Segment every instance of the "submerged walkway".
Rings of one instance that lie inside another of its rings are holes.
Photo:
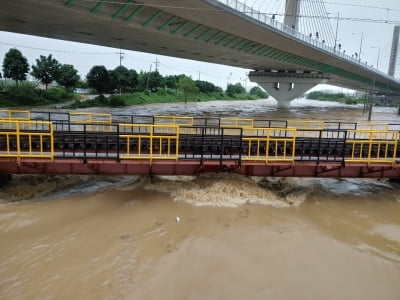
[[[250,176],[343,177],[400,177],[400,153],[398,149],[400,124],[368,122],[352,122],[296,120],[261,120],[234,118],[197,118],[189,116],[166,116],[114,115],[103,113],[74,112],[68,113],[28,111],[0,110],[0,173],[20,174],[29,174],[40,173],[47,174],[168,175],[193,175],[204,172],[232,172]]]

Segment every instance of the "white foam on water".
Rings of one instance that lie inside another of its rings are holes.
[[[370,179],[344,179],[322,178],[303,178],[289,177],[285,178],[275,177],[248,177],[236,174],[224,173],[207,173],[196,176],[164,176],[142,177],[133,184],[120,188],[124,190],[134,190],[138,188],[167,193],[174,201],[187,203],[198,206],[238,207],[242,205],[255,204],[266,205],[276,207],[298,207],[305,202],[319,202],[334,196],[347,197],[375,195],[394,188],[388,182]]]
[[[210,206],[233,207],[249,204],[256,204],[267,205],[277,207],[283,207],[298,206],[305,201],[306,194],[294,195],[294,194],[282,196],[258,184],[258,180],[240,175],[223,173],[215,174],[209,174],[203,174],[198,177],[191,177],[186,176],[182,178],[174,176],[172,177],[158,177],[152,182],[147,182],[143,187],[149,190],[154,190],[168,193],[174,201],[183,202],[198,206]]]
[[[325,101],[315,100],[304,98],[297,98],[293,100],[292,100],[290,104],[290,107],[302,107],[300,108],[309,107],[317,107],[315,108],[322,107],[344,107],[348,108],[355,107],[359,107],[360,105],[361,104],[351,105],[350,105],[343,103],[332,101]]]

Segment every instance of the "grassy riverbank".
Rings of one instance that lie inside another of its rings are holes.
[[[143,92],[139,92],[128,94],[116,95],[112,95],[108,97],[103,96],[99,96],[93,99],[83,101],[77,100],[73,103],[64,107],[71,109],[93,107],[105,107],[112,106],[110,107],[125,106],[138,105],[162,103],[166,103],[185,102],[183,94],[172,91],[160,91],[158,92],[149,93]],[[255,100],[260,98],[255,95],[251,95],[248,93],[229,95],[225,93],[199,93],[191,96],[186,100],[189,102],[200,102],[218,100]]]
[[[341,93],[326,93],[318,91],[314,91],[316,92],[311,92],[307,94],[306,98],[308,99],[324,101],[331,101],[348,104],[350,105],[353,104],[357,104],[364,103],[365,99],[365,96],[361,97],[347,96],[345,94]]]
[[[68,101],[74,100],[79,98],[79,95],[69,92],[65,88],[59,87],[52,87],[47,90],[39,89],[35,84],[27,82],[20,82],[17,86],[16,84],[7,82],[8,83],[0,82],[0,107],[15,107],[40,106],[56,104],[62,103]]]

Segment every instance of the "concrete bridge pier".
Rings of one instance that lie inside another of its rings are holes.
[[[278,101],[278,107],[290,107],[290,102],[318,84],[327,83],[329,77],[321,73],[315,73],[299,71],[287,71],[265,70],[257,71],[250,72],[249,77],[250,81],[258,83],[262,87],[273,97]]]

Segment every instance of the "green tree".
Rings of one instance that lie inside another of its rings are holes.
[[[118,66],[113,70],[110,71],[111,86],[109,87],[113,90],[115,89],[121,92],[125,92],[129,90],[135,89],[137,85],[137,75],[136,71],[132,70],[128,70],[126,67],[122,66]]]
[[[164,85],[164,79],[162,75],[157,71],[149,72],[148,83],[147,87],[153,92],[157,92],[160,87],[161,89]]]
[[[87,75],[86,79],[89,87],[93,88],[101,95],[106,92],[109,91],[110,83],[110,77],[109,73],[105,67],[103,66],[93,66]]]
[[[198,94],[199,90],[194,81],[190,78],[185,76],[180,78],[177,85],[178,89],[182,91],[184,95],[185,103],[187,103],[188,96],[196,94]]]
[[[173,89],[176,90],[176,85],[178,81],[176,77],[176,75],[167,75],[169,76],[165,76],[164,79],[165,87],[169,89]]]
[[[177,83],[178,83],[180,78],[185,77],[187,77],[183,74],[179,74],[181,75],[169,75],[164,77],[164,83],[165,87],[169,89],[174,89],[177,93]]]
[[[71,65],[67,64],[63,64],[59,69],[59,75],[57,79],[56,78],[57,83],[64,87],[69,91],[70,91],[77,87],[80,77],[77,70]]]
[[[145,91],[146,89],[148,77],[148,72],[140,71],[140,73],[138,75],[138,91]]]
[[[60,73],[60,64],[57,60],[53,58],[51,54],[46,57],[42,55],[40,55],[39,59],[36,59],[36,65],[32,65],[32,69],[31,74],[33,76],[37,79],[43,84],[46,86],[46,92],[48,88],[48,84],[49,84],[53,81],[57,80]]]
[[[145,72],[141,71],[138,77],[138,87],[140,91],[146,91],[157,92],[159,88],[163,88],[165,86],[165,82],[163,77],[158,71],[150,72]]]
[[[235,83],[237,84],[229,84],[226,90],[226,93],[230,96],[235,96],[233,95],[238,94],[245,93],[246,92],[245,88],[239,83]]]
[[[207,81],[204,81],[196,80],[195,83],[201,93],[207,93],[222,92],[222,90],[221,88],[216,86],[212,83]]]
[[[264,98],[262,99],[268,98],[268,94],[263,90],[260,87],[257,86],[253,87],[250,91],[250,95],[255,95],[259,97],[260,98]]]
[[[130,76],[129,90],[134,91],[138,89],[138,74],[135,70],[131,69],[129,71]]]
[[[85,89],[89,88],[87,81],[85,80],[80,79],[78,82],[76,87],[79,88]]]
[[[3,74],[5,78],[10,78],[15,80],[17,86],[19,81],[26,80],[26,75],[29,71],[29,65],[27,60],[18,49],[13,48],[7,52],[3,61]]]

